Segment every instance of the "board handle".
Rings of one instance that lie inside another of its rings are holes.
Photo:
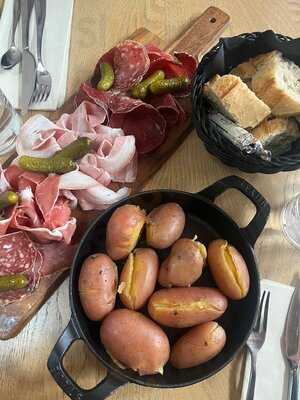
[[[186,52],[196,57],[196,58],[210,48],[220,36],[223,31],[228,25],[230,18],[228,14],[216,7],[208,7],[192,24],[167,50],[169,51]]]
[[[63,366],[63,360],[64,356],[74,341],[81,339],[80,335],[77,332],[71,319],[68,325],[56,343],[48,359],[47,365],[50,372],[57,383],[68,396],[73,400],[105,400],[113,391],[128,382],[108,372],[106,377],[94,388],[87,390],[80,388],[69,375]]]
[[[218,196],[224,192],[229,189],[236,189],[243,193],[256,207],[256,214],[250,222],[247,227],[240,229],[246,237],[248,241],[253,247],[256,241],[263,229],[268,219],[270,212],[270,206],[264,197],[249,183],[243,179],[237,176],[229,176],[216,182],[210,186],[199,192],[198,194],[205,197],[213,202]]]

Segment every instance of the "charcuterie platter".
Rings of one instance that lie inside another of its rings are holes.
[[[9,263],[14,276],[7,281],[4,270],[0,272],[5,290],[0,292],[0,339],[7,339],[16,335],[49,297],[67,275],[77,244],[90,221],[103,209],[130,193],[137,192],[178,147],[191,130],[191,110],[189,96],[191,81],[197,65],[197,57],[213,44],[229,21],[228,15],[211,6],[171,46],[164,46],[157,36],[143,28],[139,29],[127,40],[111,49],[100,58],[89,82],[83,83],[76,93],[56,114],[51,122],[40,114],[30,118],[22,127],[17,143],[17,153],[9,165],[4,166],[1,179],[10,191],[22,193],[20,205],[14,205],[12,196],[1,200],[11,202],[0,223],[0,257]]]

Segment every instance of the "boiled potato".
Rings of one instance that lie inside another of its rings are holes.
[[[128,309],[119,309],[111,312],[104,320],[100,329],[100,334],[101,340],[107,352],[118,365],[122,365],[135,371],[142,375],[163,373],[163,368],[169,359],[170,349],[168,338],[160,327],[142,314]]]
[[[79,294],[81,303],[85,313],[90,320],[99,321],[105,317],[109,312],[113,310],[115,304],[117,289],[118,274],[116,265],[114,263],[106,254],[98,253],[88,257],[82,265],[79,277]]]
[[[186,238],[183,238],[176,241],[172,247],[170,255],[167,258],[162,264],[159,273],[159,281],[160,285],[165,287],[180,286],[190,286],[201,276],[203,267],[207,256],[206,249],[204,245],[198,241]]]
[[[171,246],[181,235],[184,229],[185,223],[185,215],[183,210],[178,203],[166,203],[152,210],[147,217],[146,228],[146,236],[148,245],[154,248],[159,249],[163,249]]]
[[[120,298],[125,307],[136,310],[144,306],[148,299],[154,291],[157,279],[159,263],[158,257],[155,251],[149,248],[139,248],[130,254],[122,270],[120,278],[120,282],[118,291],[120,295]]]
[[[225,295],[231,299],[238,300],[244,298],[247,294],[249,290],[250,280],[247,266],[242,256],[237,249],[230,245],[226,240],[219,239],[210,243],[208,247],[208,262],[211,272],[218,287]]]
[[[206,323],[193,327],[176,342],[171,351],[170,362],[174,367],[180,369],[193,367],[199,365],[208,361],[217,355],[224,348],[226,341],[226,334],[223,328],[216,322],[206,322]]]
[[[108,222],[106,232],[106,251],[113,260],[119,260],[127,257],[136,245],[146,220],[145,212],[135,205],[127,204],[116,209],[113,213]]]
[[[150,317],[160,324],[170,327],[181,328],[191,327],[195,325],[216,319],[224,313],[228,304],[226,297],[218,290],[213,288],[199,287],[192,287],[188,288],[180,288],[162,289],[154,293],[151,297],[148,304],[148,310]]]

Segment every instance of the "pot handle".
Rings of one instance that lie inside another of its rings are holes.
[[[253,247],[256,241],[263,229],[268,219],[270,212],[270,206],[263,196],[249,183],[243,179],[237,176],[232,175],[224,178],[216,182],[210,186],[199,192],[198,194],[205,197],[212,201],[221,194],[227,190],[233,188],[238,190],[244,194],[248,199],[252,201],[256,208],[256,214],[250,222],[247,227],[240,229],[246,235],[247,239]]]
[[[80,388],[72,379],[64,368],[62,362],[65,354],[74,341],[81,339],[74,326],[71,319],[68,325],[56,343],[48,359],[47,365],[50,372],[57,383],[72,400],[104,400],[116,389],[128,382],[108,372],[106,377],[94,388],[87,390]]]

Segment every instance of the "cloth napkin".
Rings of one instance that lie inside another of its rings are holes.
[[[47,101],[31,105],[30,109],[54,110],[61,106],[65,99],[68,70],[70,39],[72,21],[73,7],[74,0],[47,0],[46,16],[42,46],[42,55],[44,63],[51,75],[52,79],[52,87],[51,92]],[[20,64],[9,70],[0,69],[0,87],[14,108],[19,108],[19,102],[21,87],[21,83]],[[0,59],[7,50],[10,44],[13,13],[13,0],[6,0],[3,9],[0,21]],[[29,37],[30,49],[35,56],[36,54],[36,31],[35,14],[33,9],[30,24],[30,33]],[[20,17],[15,39],[17,45],[21,50],[21,19]]]
[[[258,353],[257,358],[257,374],[254,400],[287,400],[288,375],[288,369],[282,349],[282,338],[284,334],[285,324],[290,302],[294,289],[293,287],[285,285],[273,281],[265,280],[261,280],[261,291],[266,290],[270,290],[270,300],[267,333],[264,345]],[[247,358],[241,400],[245,400],[248,386],[250,371],[250,356],[248,353]]]

